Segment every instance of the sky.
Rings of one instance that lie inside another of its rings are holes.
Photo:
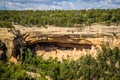
[[[97,8],[102,9],[109,9],[120,8],[120,0],[0,0],[0,10],[57,10],[55,9],[60,10],[73,10],[88,9],[93,9],[91,8],[97,9],[95,8],[99,9]]]

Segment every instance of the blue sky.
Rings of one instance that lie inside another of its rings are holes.
[[[98,8],[103,9],[120,8],[120,0],[0,0],[0,10],[7,10],[5,9],[10,10],[53,10],[57,9],[62,10],[71,10],[75,9],[73,10],[79,9],[77,10],[82,9],[87,9],[96,8],[94,9]]]

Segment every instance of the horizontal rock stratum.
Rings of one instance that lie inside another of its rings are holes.
[[[27,46],[30,46],[35,45],[41,43],[52,43],[52,45],[58,45],[58,46],[74,48],[79,49],[89,48],[89,46],[93,46],[98,49],[100,49],[100,46],[104,44],[105,45],[109,45],[111,47],[119,47],[120,45],[120,26],[88,26],[80,28],[65,28],[61,27],[47,26],[47,28],[43,28],[31,27],[33,28],[28,27],[24,27],[20,25],[15,25],[16,30],[20,30],[20,34],[22,39]],[[2,28],[0,30],[0,39],[5,43],[8,50],[7,51],[7,57],[9,58],[11,57],[13,52],[15,48],[15,45],[17,45],[17,43],[15,43],[15,37],[16,37],[13,33],[8,30],[10,29]]]

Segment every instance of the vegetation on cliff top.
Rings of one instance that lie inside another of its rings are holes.
[[[73,60],[71,61],[67,60],[63,60],[63,62],[61,62],[57,61],[57,57],[54,61],[51,57],[49,60],[45,60],[41,57],[37,56],[31,57],[30,56],[25,59],[21,64],[16,64],[8,62],[8,61],[6,62],[3,60],[0,61],[0,66],[1,64],[0,71],[0,80],[7,80],[5,79],[14,80],[12,79],[23,80],[27,79],[30,80],[46,80],[45,76],[49,76],[54,80],[79,80],[77,79],[84,80],[101,80],[99,79],[108,80],[119,80],[120,78],[120,50],[117,48],[112,49],[104,47],[103,46],[103,51],[101,52],[100,53],[96,59],[90,56],[91,55],[84,56],[79,59],[75,61]],[[25,72],[31,72],[35,73],[40,74],[41,77],[35,77],[27,76],[29,75]]]
[[[47,25],[52,25],[66,27],[66,26],[69,27],[79,27],[87,25],[90,25],[94,23],[98,23],[108,25],[120,25],[120,8],[116,9],[97,9],[81,10],[56,10],[40,11],[38,10],[34,11],[30,10],[24,11],[20,11],[12,10],[14,11],[2,10],[0,12],[0,24],[1,28],[3,24],[1,24],[3,22],[8,22],[8,23],[10,22],[16,24],[18,24],[26,26],[33,26],[35,25],[39,27]]]

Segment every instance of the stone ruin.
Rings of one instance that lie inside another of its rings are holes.
[[[20,30],[21,33],[20,34],[22,39],[25,43],[27,47],[29,47],[34,55],[43,56],[44,59],[48,59],[50,57],[55,58],[57,57],[60,61],[63,59],[72,59],[76,60],[80,58],[79,57],[84,55],[91,54],[94,58],[97,54],[98,53],[96,52],[101,50],[101,45],[107,45],[111,47],[119,47],[120,45],[120,31],[115,31],[114,32],[115,28],[118,28],[116,30],[120,30],[119,27],[120,28],[119,26],[115,27],[94,27],[76,28],[65,28],[51,29],[55,27],[48,27],[47,29],[43,28],[44,29],[33,27],[35,28],[28,28],[16,27],[17,30]],[[6,45],[7,49],[8,49],[6,54],[9,59],[10,59],[13,57],[13,53],[16,48],[14,47],[18,44],[15,41],[15,36],[13,33],[9,32],[9,29],[3,28],[1,28],[0,31],[0,38]],[[109,31],[106,30],[108,29]],[[14,44],[15,43],[16,43],[16,45]],[[112,30],[113,28],[114,30]]]

